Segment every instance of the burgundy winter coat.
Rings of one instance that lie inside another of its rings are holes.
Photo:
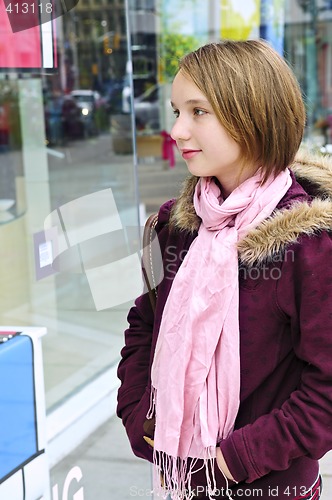
[[[319,473],[318,461],[332,446],[332,163],[313,159],[297,161],[292,167],[293,183],[273,214],[239,243],[240,325],[241,388],[240,405],[234,431],[220,446],[230,471],[238,484],[231,484],[233,498],[291,499],[304,494],[315,482]],[[119,390],[117,413],[124,423],[134,454],[152,462],[152,449],[142,437],[151,431],[145,424],[150,399],[150,369],[164,305],[175,275],[191,243],[196,236],[199,223],[192,204],[192,197],[197,179],[191,176],[178,200],[168,202],[161,207],[156,228],[163,256],[164,278],[159,285],[156,311],[154,316],[147,294],[140,296],[128,314],[129,327],[125,333],[125,344],[118,370],[121,386]],[[205,484],[202,475],[193,475],[193,488],[199,486],[197,492],[203,492]],[[220,472],[216,470],[221,499],[225,481]],[[199,498],[208,498],[202,493]]]

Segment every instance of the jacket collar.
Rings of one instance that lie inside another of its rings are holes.
[[[240,261],[247,266],[259,265],[271,261],[276,254],[283,253],[288,245],[294,243],[303,235],[312,235],[320,231],[332,229],[332,160],[319,156],[312,156],[306,153],[299,153],[290,168],[293,180],[291,187],[279,203],[272,215],[248,233],[246,237],[239,242],[238,247]],[[200,219],[197,215],[193,205],[193,195],[199,177],[190,176],[186,180],[180,195],[173,207],[170,221],[172,226],[177,229],[193,233],[199,229]]]

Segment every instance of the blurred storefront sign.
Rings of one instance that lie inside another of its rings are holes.
[[[55,23],[53,19],[53,3],[16,2],[0,1],[0,71],[53,70],[58,66],[55,38]]]
[[[240,40],[244,40],[250,38],[259,38],[260,14],[260,0],[249,0],[246,2],[239,0],[221,0],[221,38]]]
[[[275,49],[283,56],[284,42],[284,31],[285,9],[285,4],[284,0],[261,0],[261,9],[260,32],[260,37],[268,40]]]

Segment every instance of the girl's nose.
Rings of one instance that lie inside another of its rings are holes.
[[[190,131],[188,125],[185,120],[185,119],[179,116],[176,120],[171,130],[170,136],[177,142],[182,140],[183,141],[187,141],[190,137]]]

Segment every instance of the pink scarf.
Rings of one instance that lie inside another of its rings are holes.
[[[259,172],[236,188],[224,202],[220,190],[212,178],[199,178],[194,195],[194,205],[197,214],[202,220],[197,238],[193,242],[175,278],[164,308],[151,374],[152,386],[152,401],[148,419],[155,413],[156,423],[154,441],[155,486],[164,496],[168,492],[174,500],[191,498],[190,485],[190,475],[197,471],[197,460],[202,459],[205,466],[209,495],[213,495],[216,486],[213,470],[217,443],[232,433],[239,406],[240,380],[238,259],[237,244],[249,231],[270,215],[291,185],[290,173],[287,169],[274,178],[270,177],[264,185],[260,185],[261,176]],[[160,483],[160,472],[164,479],[164,488]]]

